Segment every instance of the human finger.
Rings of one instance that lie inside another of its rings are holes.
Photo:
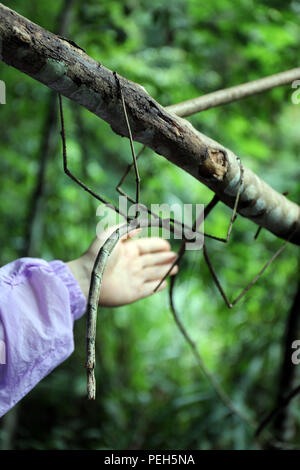
[[[138,246],[140,254],[144,254],[162,251],[169,251],[171,247],[169,242],[162,238],[156,237],[148,237],[146,238],[142,238],[138,240],[137,241]]]
[[[150,267],[145,268],[143,271],[144,280],[147,281],[161,280],[168,272],[169,270],[172,266],[172,264],[167,264],[163,265],[158,265]],[[170,272],[169,275],[173,275],[177,273],[178,271],[178,267],[179,266],[175,265]]]
[[[175,252],[169,251],[162,251],[160,252],[152,253],[141,255],[141,262],[143,267],[165,264],[171,261],[174,261],[177,255]]]

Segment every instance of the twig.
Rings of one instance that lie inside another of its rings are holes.
[[[268,90],[277,87],[289,84],[295,80],[300,78],[300,68],[295,68],[290,70],[263,78],[225,89],[219,90],[199,97],[166,107],[166,110],[182,117],[190,116],[201,111],[239,100]]]

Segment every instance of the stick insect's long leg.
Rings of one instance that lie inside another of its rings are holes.
[[[91,189],[84,183],[80,180],[70,171],[68,167],[67,152],[65,132],[64,119],[63,112],[62,99],[60,94],[58,94],[59,100],[59,106],[61,125],[62,149],[63,147],[63,167],[65,174],[73,180],[77,184],[94,197],[101,202],[111,208],[117,213],[123,216],[128,219],[127,215],[122,213],[117,207],[100,196]]]

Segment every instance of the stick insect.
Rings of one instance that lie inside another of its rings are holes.
[[[102,203],[106,205],[125,218],[126,223],[120,227],[109,237],[100,250],[95,262],[91,278],[87,312],[87,358],[86,362],[87,376],[87,390],[89,399],[95,399],[96,387],[94,371],[95,367],[95,345],[97,310],[100,294],[102,277],[107,260],[118,241],[124,234],[143,225],[138,219],[137,215],[133,218],[122,212],[114,205],[91,189],[71,172],[68,166],[66,141],[62,101],[61,95],[59,93],[59,108],[61,124],[61,132],[63,156],[63,168],[66,175],[82,188]],[[128,132],[133,162],[129,165],[115,189],[131,202],[139,205],[140,199],[140,186],[141,182],[137,162],[144,150],[145,146],[136,156],[134,148],[133,139],[121,85],[117,75],[114,71],[114,74]],[[193,233],[224,243],[228,243],[237,214],[243,180],[243,166],[239,159],[240,169],[240,180],[226,236],[224,239],[198,230],[198,226],[212,211],[219,201],[218,196],[214,196],[205,209],[201,220],[195,220],[193,226],[189,227],[174,219],[163,219],[152,212],[147,207],[147,212],[152,216],[155,223],[160,227],[166,227],[166,221],[171,232],[174,232],[177,225]],[[195,343],[188,334],[181,321],[176,311],[173,298],[176,275],[171,279],[169,292],[170,306],[175,321],[180,331],[191,348],[202,371],[223,403],[231,412],[236,414],[249,425],[254,426],[250,419],[238,410],[207,369]],[[276,252],[255,277],[243,290],[233,302],[229,301],[210,261],[205,242],[203,246],[203,254],[214,282],[228,308],[233,307],[255,283],[267,268],[284,249],[289,240],[289,238]],[[133,167],[136,178],[136,196],[134,200],[120,188],[122,184]],[[177,256],[173,264],[155,289],[156,291],[175,265],[180,263],[186,251],[187,240],[184,236]]]

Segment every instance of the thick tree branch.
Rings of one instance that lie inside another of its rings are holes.
[[[277,87],[289,84],[295,80],[300,79],[300,68],[295,68],[290,70],[263,78],[225,89],[218,90],[214,92],[173,105],[166,107],[165,109],[172,113],[182,117],[189,116],[208,109],[236,101],[271,89]]]
[[[122,136],[129,137],[116,81],[113,72],[91,58],[78,46],[47,31],[6,7],[0,3],[0,59],[88,109],[111,125],[113,131]],[[134,140],[143,143],[192,175],[215,192],[222,202],[233,208],[240,182],[240,167],[237,157],[229,150],[197,131],[185,120],[169,113],[152,98],[142,87],[119,76]],[[244,180],[238,210],[239,214],[246,217],[280,237],[288,239],[296,225],[296,230],[290,241],[300,246],[300,207],[274,190],[251,171],[244,167]]]

